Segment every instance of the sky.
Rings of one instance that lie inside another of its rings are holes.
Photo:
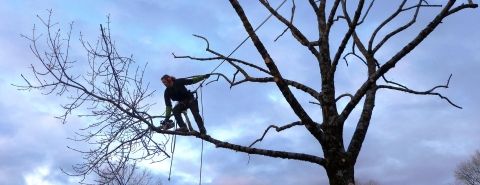
[[[86,56],[78,41],[79,32],[92,42],[99,36],[99,24],[105,24],[108,14],[113,37],[120,52],[125,56],[132,56],[139,66],[148,63],[144,78],[156,92],[149,100],[156,104],[149,113],[159,116],[164,110],[163,93],[164,87],[158,79],[164,74],[170,74],[178,77],[209,73],[219,62],[202,62],[172,58],[172,52],[178,55],[209,56],[205,51],[205,43],[191,35],[196,33],[209,39],[211,48],[225,54],[229,53],[247,36],[240,21],[227,1],[212,0],[204,1],[172,0],[157,1],[153,0],[118,1],[2,0],[0,4],[0,118],[0,184],[17,185],[52,185],[75,184],[79,179],[66,176],[60,171],[83,161],[80,154],[66,148],[71,146],[88,148],[88,144],[66,140],[90,121],[72,115],[66,125],[54,117],[63,113],[60,104],[66,99],[53,95],[45,96],[39,91],[20,91],[10,84],[23,84],[21,74],[31,78],[30,64],[38,63],[29,49],[29,41],[19,35],[31,35],[34,23],[39,30],[41,26],[37,16],[46,17],[49,9],[53,10],[53,18],[62,30],[67,30],[69,23],[73,21],[72,57],[81,62]],[[461,11],[448,18],[421,44],[395,67],[387,77],[415,89],[424,90],[445,83],[451,73],[450,88],[438,90],[464,109],[457,109],[438,97],[418,96],[385,90],[378,91],[371,124],[355,169],[356,178],[363,181],[374,180],[380,184],[399,185],[450,185],[455,182],[453,172],[458,164],[480,149],[480,96],[479,76],[480,62],[480,9]],[[298,120],[273,84],[245,84],[230,89],[227,83],[219,81],[203,88],[203,101],[205,125],[211,136],[246,146],[259,137],[269,124],[284,125]],[[202,181],[205,185],[324,184],[328,182],[325,171],[321,166],[299,161],[275,159],[220,149],[205,142]],[[287,33],[276,42],[272,41],[285,29],[278,21],[272,19],[257,32],[285,77],[304,83],[316,89],[320,87],[318,68],[312,56]],[[171,182],[167,180],[170,160],[153,164],[146,162],[141,165],[149,170],[164,184],[197,184],[199,179],[201,141],[192,138],[180,137],[177,144]],[[321,148],[303,128],[298,127],[279,133],[270,133],[257,147],[307,153],[322,156]],[[348,64],[340,63],[337,71],[336,84],[338,93],[354,92],[365,78],[365,67],[358,61],[351,60]],[[432,8],[421,12],[416,25],[391,41],[378,54],[379,60],[386,60],[415,35],[439,9]],[[397,4],[378,0],[359,32],[359,36],[368,36],[374,26],[378,25]],[[295,22],[309,38],[315,38],[315,20],[308,4],[298,1]],[[242,4],[253,25],[258,25],[269,13],[256,2],[243,0]],[[249,40],[233,56],[263,66],[263,62]],[[317,105],[307,103],[313,99],[297,91],[293,91],[307,111],[315,120],[321,120],[321,110]],[[346,140],[351,137],[359,111],[356,109],[347,121],[344,132]],[[332,47],[343,33],[340,26],[332,33]],[[225,63],[216,71],[230,75],[235,71]],[[287,3],[279,10],[289,16],[291,3]],[[408,17],[400,17],[397,23],[404,23]],[[346,102],[342,100],[338,104],[341,108]],[[270,3],[280,4],[278,0]]]

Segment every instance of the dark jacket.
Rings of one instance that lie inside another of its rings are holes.
[[[194,98],[193,97],[193,93],[186,89],[185,85],[190,85],[195,83],[199,81],[190,79],[183,78],[178,78],[180,79],[175,79],[172,87],[167,87],[164,92],[165,106],[169,107],[173,106],[171,100],[176,101],[182,101],[190,99]]]

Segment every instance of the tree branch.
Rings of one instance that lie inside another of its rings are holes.
[[[328,18],[327,27],[327,32],[328,34],[335,21],[334,18],[336,14],[337,10],[341,0],[335,0],[335,2],[334,2]]]
[[[318,57],[319,53],[314,47],[309,45],[310,42],[308,40],[301,32],[301,31],[292,24],[286,19],[282,16],[274,9],[271,7],[269,3],[265,0],[259,0],[267,9],[269,12],[284,24],[289,28],[292,33],[292,34],[297,41],[301,44],[307,47],[314,56]]]
[[[30,81],[23,75],[26,85],[14,85],[25,90],[37,89],[44,91],[48,94],[54,93],[66,97],[70,102],[62,106],[64,113],[59,117],[64,124],[68,116],[75,110],[84,106],[91,114],[82,116],[96,117],[96,122],[89,124],[87,128],[83,130],[84,134],[77,133],[80,138],[72,140],[84,141],[93,145],[94,149],[87,151],[74,150],[82,153],[88,161],[73,167],[75,175],[85,175],[92,172],[94,166],[105,164],[105,159],[111,156],[116,156],[122,158],[133,158],[129,153],[139,153],[140,148],[145,151],[134,158],[149,158],[163,155],[168,156],[164,148],[164,143],[153,141],[148,128],[153,127],[153,119],[160,116],[151,116],[146,113],[152,105],[146,99],[151,96],[154,91],[149,91],[148,86],[143,80],[144,68],[130,71],[131,64],[135,62],[131,58],[123,57],[118,54],[110,36],[109,25],[105,28],[101,25],[101,34],[95,47],[80,39],[88,54],[89,71],[84,75],[75,75],[70,69],[74,67],[77,61],[70,59],[69,54],[71,35],[73,24],[70,24],[70,28],[65,36],[55,27],[59,24],[51,22],[52,11],[49,11],[48,19],[39,18],[47,32],[46,37],[47,47],[41,47],[37,44],[38,36],[34,30],[30,37],[25,36],[30,42],[30,48],[32,52],[39,61],[39,65],[32,65],[31,70],[36,81]],[[41,68],[40,72],[36,67]]]
[[[362,112],[359,119],[354,133],[352,137],[349,145],[347,149],[347,155],[349,155],[349,161],[347,161],[351,164],[355,164],[359,154],[368,130],[372,115],[375,104],[376,89],[369,89],[366,94],[366,96]]]
[[[371,38],[369,44],[369,50],[372,50],[372,44],[375,36],[381,28],[398,15],[399,13],[407,11],[411,9],[415,8],[415,10],[414,14],[409,22],[404,25],[399,27],[386,35],[373,49],[373,53],[375,53],[392,37],[413,25],[416,21],[419,12],[421,7],[441,7],[441,5],[423,5],[424,0],[419,0],[418,4],[414,6],[407,8],[403,9],[404,3],[401,4],[401,5],[397,11],[377,28]]]
[[[245,65],[258,70],[264,73],[271,75],[271,73],[267,70],[252,63],[248,62],[238,59],[225,56],[211,49],[210,48],[209,40],[204,37],[199,35],[194,35],[195,37],[200,38],[205,41],[207,45],[205,49],[208,52],[216,56],[217,57],[204,57],[204,58],[188,56],[178,56],[173,53],[171,54],[175,57],[173,58],[185,58],[189,59],[202,61],[217,60],[225,60],[230,63],[233,62],[234,62]]]
[[[341,98],[346,97],[350,97],[351,100],[353,97],[354,96],[348,93],[346,93],[341,95],[335,99],[336,102],[340,100]]]
[[[380,85],[376,88],[381,89],[387,89],[399,91],[413,94],[422,95],[432,95],[440,97],[442,99],[446,100],[448,103],[457,108],[461,109],[463,108],[459,106],[454,103],[448,98],[437,92],[435,92],[436,89],[441,88],[449,88],[449,83],[452,76],[453,75],[450,75],[445,85],[439,85],[432,88],[428,90],[424,91],[418,91],[410,89],[405,86],[397,87],[386,85]]]
[[[291,11],[290,24],[293,24],[293,21],[295,13],[296,6],[295,4],[295,0],[292,0],[292,6]],[[284,29],[282,33],[278,36],[276,38],[274,41],[275,42],[288,31],[289,28],[288,27]]]
[[[348,42],[355,30],[357,25],[360,18],[364,3],[364,0],[360,0],[357,7],[354,17],[352,21],[348,21],[349,25],[349,28],[347,32],[344,36],[340,44],[336,54],[332,62],[332,67],[330,68],[329,75],[328,75],[330,79],[333,79],[337,66],[341,56],[345,49]],[[346,3],[342,0],[342,4],[344,12],[344,16],[349,20],[350,20],[348,13],[346,11]]]
[[[444,18],[450,15],[449,13],[455,1],[456,0],[449,0],[448,2],[441,11],[421,32],[411,41],[406,45],[390,59],[384,64],[373,74],[369,76],[368,80],[366,80],[354,95],[354,97],[346,106],[342,112],[339,117],[339,121],[345,120],[354,108],[362,98],[365,94],[371,87],[374,82],[391,69],[405,56],[411,51],[419,45],[432,31],[441,23]],[[472,6],[463,6],[462,8],[468,8]]]
[[[233,58],[227,57],[215,51],[214,51],[207,47],[207,51],[217,56],[215,57],[204,57],[204,58],[188,56],[178,56],[174,54],[172,55],[176,58],[186,58],[194,60],[202,61],[219,60],[225,60],[244,76],[244,80],[239,81],[235,81],[235,74],[232,80],[228,79],[225,75],[222,75],[225,79],[230,85],[232,87],[240,84],[246,82],[275,82],[275,79],[272,74],[268,71],[249,62]],[[285,83],[290,86],[294,87],[310,95],[314,98],[320,101],[321,94],[315,90],[301,83],[292,80],[284,79]],[[263,72],[273,77],[267,77],[259,78],[250,76],[244,69],[235,63],[242,64],[253,68]]]
[[[291,107],[295,113],[310,132],[318,141],[322,141],[322,134],[320,130],[315,123],[305,111],[293,94],[288,87],[288,84],[286,84],[284,79],[281,75],[276,65],[263,44],[258,37],[254,31],[248,19],[240,5],[237,0],[230,0],[231,4],[242,21],[245,29],[249,35],[258,51],[264,60],[264,61],[272,75],[276,84],[282,93],[284,97]],[[268,8],[272,14],[274,14],[278,19],[278,13],[274,12],[271,8],[266,2],[261,0],[262,4]],[[289,27],[293,32],[297,28]]]
[[[229,149],[239,152],[243,152],[244,153],[261,155],[278,158],[291,159],[312,162],[317,164],[324,165],[325,163],[323,158],[311,155],[291,152],[279,151],[272,150],[262,149],[251,147],[252,145],[248,147],[230,143],[228,142],[218,140],[208,135],[201,134],[195,131],[189,132],[183,132],[164,130],[160,129],[160,127],[156,127],[152,129],[152,130],[158,133],[165,134],[177,135],[186,136],[192,136],[203,140],[213,144],[217,147]],[[302,122],[294,122],[294,123],[286,125],[282,127],[278,127],[283,130],[296,125],[302,125]]]
[[[256,140],[248,146],[251,147],[255,144],[263,140],[267,133],[271,128],[276,128],[274,129],[278,132],[280,132],[282,131],[290,128],[294,126],[304,125],[300,121],[296,121],[298,122],[295,122],[279,127],[275,125],[271,125],[266,129],[261,137],[262,138],[260,138]]]

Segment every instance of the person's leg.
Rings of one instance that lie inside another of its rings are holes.
[[[199,129],[200,133],[205,134],[206,134],[206,129],[205,129],[203,120],[201,116],[200,115],[198,106],[198,102],[195,98],[190,104],[189,107],[192,114],[196,122]]]
[[[177,103],[179,104],[175,105],[172,111],[175,118],[176,122],[180,128],[187,128],[188,131],[188,129],[181,116],[181,114],[185,109],[186,111],[187,107],[186,105],[182,103]]]

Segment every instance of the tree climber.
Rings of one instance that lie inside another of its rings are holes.
[[[176,79],[175,77],[167,75],[162,76],[161,79],[162,83],[167,87],[164,92],[164,96],[166,107],[166,113],[164,121],[162,123],[162,128],[166,130],[172,128],[173,124],[169,125],[168,123],[172,112],[179,127],[176,131],[187,132],[189,131],[181,116],[181,113],[189,108],[193,115],[201,134],[206,134],[206,130],[202,118],[199,113],[198,102],[197,100],[189,90],[184,86],[194,84],[208,78],[210,74],[194,77],[190,79],[186,78],[182,78]],[[172,109],[172,105],[171,100],[178,101],[178,103]]]

